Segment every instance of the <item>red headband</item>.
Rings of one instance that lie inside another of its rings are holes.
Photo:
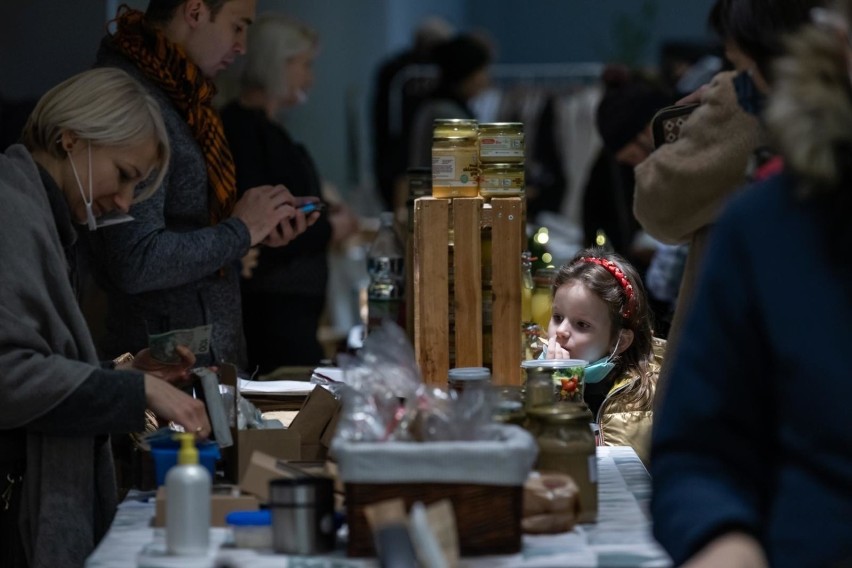
[[[629,280],[622,270],[613,262],[609,260],[593,257],[580,257],[580,261],[596,264],[604,268],[614,276],[624,290],[627,300],[626,308],[622,313],[622,317],[626,319],[630,316],[635,297],[633,287]]]

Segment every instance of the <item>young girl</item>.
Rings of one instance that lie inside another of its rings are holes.
[[[559,270],[553,286],[552,316],[548,328],[549,338],[546,357],[550,359],[570,358],[587,360],[584,398],[595,416],[600,430],[600,443],[604,445],[631,445],[643,462],[648,463],[652,418],[652,403],[659,367],[655,357],[655,347],[662,349],[663,341],[652,338],[648,305],[645,290],[635,269],[619,255],[592,248],[580,252],[574,259]]]

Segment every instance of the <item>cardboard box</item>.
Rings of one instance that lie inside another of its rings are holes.
[[[269,501],[269,482],[275,479],[296,477],[296,474],[292,468],[296,468],[310,475],[328,475],[325,466],[325,462],[284,461],[258,451],[254,451],[245,473],[240,482],[239,487],[241,491],[252,494],[257,497],[260,502],[265,503]]]
[[[291,423],[289,429],[298,432],[301,437],[301,461],[325,461],[338,420],[341,404],[327,389],[318,386],[311,391],[298,413]]]
[[[228,514],[235,511],[258,511],[260,503],[254,495],[240,493],[235,486],[216,486],[211,495],[211,526],[222,527],[227,526],[225,519]],[[155,515],[152,526],[159,527],[165,526],[167,494],[163,485],[157,489],[155,504]]]
[[[315,387],[304,401],[299,412],[287,429],[261,429],[237,430],[232,427],[233,446],[224,450],[225,472],[228,479],[234,482],[242,480],[254,452],[258,451],[278,459],[293,461],[324,461],[334,433],[341,405],[339,401],[325,388]],[[220,369],[220,384],[233,386],[236,391],[239,387],[236,369],[233,365],[223,364]]]
[[[228,479],[237,483],[242,477],[249,463],[253,452],[260,451],[280,459],[297,460],[301,458],[301,436],[297,430],[289,429],[254,429],[238,430],[232,426],[233,446],[224,449],[223,454],[225,462],[225,474]],[[236,368],[230,364],[223,364],[220,368],[220,384],[232,386],[237,393],[239,388]],[[233,403],[237,405],[237,396]]]

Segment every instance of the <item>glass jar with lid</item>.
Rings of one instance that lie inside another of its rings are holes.
[[[527,406],[531,408],[536,406],[549,405],[559,402],[569,402],[584,403],[584,370],[589,361],[578,359],[533,359],[522,361],[521,366],[526,376],[525,382]]]
[[[475,119],[435,119],[433,126],[432,161],[432,196],[437,197],[477,197],[479,188],[479,170],[478,125]]]
[[[466,390],[470,388],[484,388],[490,385],[491,381],[491,375],[490,370],[486,367],[457,367],[449,370],[448,377],[448,387],[456,392],[460,395]]]
[[[480,167],[480,185],[479,192],[482,197],[488,199],[496,197],[519,197],[524,195],[525,185],[524,163],[520,163],[482,163]]]
[[[550,406],[540,406],[527,410],[528,428],[536,439],[539,449],[536,470],[568,474],[578,486],[580,506],[579,523],[596,523],[598,508],[598,489],[596,447],[594,435],[591,425],[593,419],[592,414],[586,405],[574,403],[558,403]]]
[[[524,125],[520,122],[494,122],[490,123],[480,123],[479,128],[479,140],[480,162],[485,163],[523,163],[525,150]]]

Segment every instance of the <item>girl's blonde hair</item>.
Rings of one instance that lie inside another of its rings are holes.
[[[248,42],[241,82],[242,88],[257,88],[277,96],[283,94],[287,87],[283,69],[287,60],[296,55],[319,47],[319,37],[316,31],[304,24],[292,18],[276,14],[264,14],[249,29]]]
[[[149,197],[162,183],[168,169],[170,157],[170,146],[168,136],[159,105],[143,86],[124,71],[113,68],[96,68],[73,76],[48,91],[38,102],[22,131],[21,141],[30,151],[41,150],[52,156],[65,159],[65,152],[58,142],[64,130],[68,130],[95,146],[128,146],[154,139],[157,143],[158,162],[153,176],[143,182],[137,190],[134,201],[138,202]]]

